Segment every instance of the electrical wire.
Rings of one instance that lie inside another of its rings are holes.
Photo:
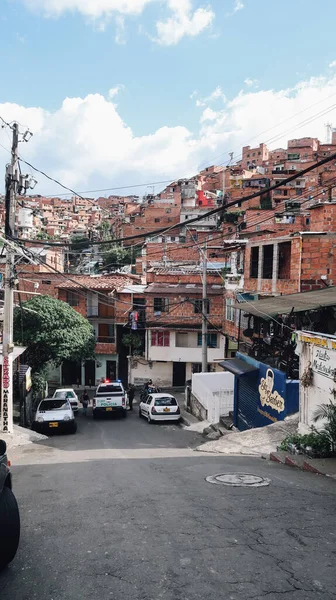
[[[273,130],[282,125],[288,121],[296,117],[317,105],[323,102],[328,100],[336,95],[336,93],[334,93],[325,98],[320,100],[316,102],[304,109],[285,119],[279,123],[265,130],[254,136],[247,141],[245,145],[249,144],[266,133]],[[230,152],[226,153],[223,153],[213,159],[212,158],[212,163],[220,158],[225,154],[230,154]],[[200,167],[207,164],[211,164],[207,161],[203,161],[205,162],[200,163]],[[240,146],[233,149],[233,154],[237,149],[241,150],[241,146]]]
[[[278,183],[270,186],[269,187],[244,197],[239,200],[242,203],[255,198],[260,197],[301,177],[307,173],[320,167],[336,159],[336,153],[335,153],[302,170],[297,172]],[[156,237],[164,232],[185,226],[185,222],[180,222],[168,228],[157,229],[152,231],[119,238],[113,240],[114,243],[128,241],[141,238],[142,239],[147,238],[151,236]],[[224,206],[218,207],[194,218],[188,220],[188,225],[201,221],[216,214],[227,212],[227,209],[237,204],[237,200],[228,203]],[[47,246],[68,247],[69,243],[65,244],[61,244],[53,242],[42,242],[39,240],[29,240],[30,243],[41,244]],[[99,246],[107,244],[111,244],[111,240],[107,241],[89,242],[88,246]]]

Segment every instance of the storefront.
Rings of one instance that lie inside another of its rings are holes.
[[[288,380],[283,372],[248,356],[238,352],[235,358],[222,361],[219,366],[234,374],[235,378],[234,397],[234,425],[240,430],[262,427],[278,421],[282,421],[287,416],[299,411],[299,382],[294,380]]]

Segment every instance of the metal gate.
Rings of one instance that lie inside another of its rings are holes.
[[[236,415],[236,425],[240,431],[250,429],[261,425],[258,418],[260,415],[258,411],[259,402],[258,383],[258,373],[251,373],[253,374],[238,377],[236,378],[238,385],[236,400],[237,404]]]

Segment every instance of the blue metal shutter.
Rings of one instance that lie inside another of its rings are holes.
[[[259,399],[258,386],[258,375],[254,373],[252,374],[238,377],[238,392],[237,396],[238,406],[238,412],[237,425],[239,430],[241,431],[260,426],[258,422],[260,420],[260,416],[258,412]]]

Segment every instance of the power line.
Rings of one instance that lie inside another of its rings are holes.
[[[243,197],[238,201],[242,203],[258,197],[260,197],[301,177],[307,173],[320,167],[336,159],[336,153],[335,153],[300,171],[296,171],[294,174],[279,182],[264,189],[244,197]],[[114,243],[128,241],[141,238],[156,237],[164,232],[178,228],[184,227],[186,223],[179,222],[168,228],[163,228],[154,230],[147,232],[119,238],[113,240]],[[237,205],[237,199],[223,206],[210,210],[199,216],[192,219],[188,219],[188,225],[201,221],[220,212],[225,213],[229,207]],[[46,246],[67,247],[71,244],[61,244],[54,242],[42,242],[38,240],[29,240],[29,242],[41,245],[42,244]],[[111,244],[111,240],[105,241],[90,242],[88,246],[98,246],[107,244]]]
[[[312,104],[306,108],[285,119],[276,125],[269,128],[265,130],[254,136],[247,141],[247,144],[249,144],[256,139],[259,138],[266,133],[273,130],[282,125],[288,121],[296,117],[317,105],[323,102],[328,100],[336,95],[336,93],[334,93],[329,96]],[[225,154],[230,154],[228,153],[222,153],[213,159],[212,158],[212,163],[223,156]],[[210,164],[208,161],[203,161],[199,166]],[[237,149],[241,150],[241,146],[232,149],[234,153]],[[295,126],[294,129],[295,131]]]

